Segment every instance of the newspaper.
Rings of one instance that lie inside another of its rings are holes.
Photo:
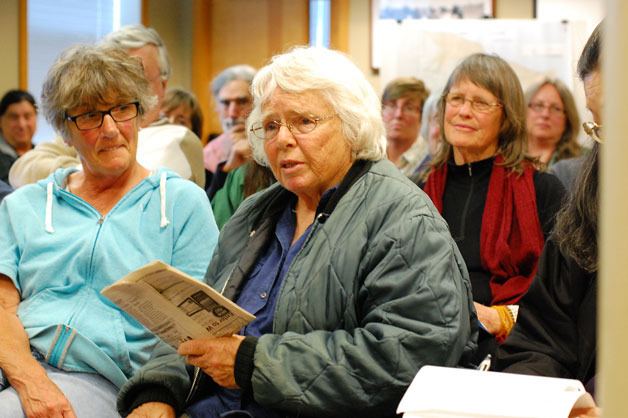
[[[176,349],[180,343],[192,339],[231,335],[237,332],[255,317],[207,285],[160,261],[153,261],[125,276],[115,283],[103,289],[101,293],[140,322],[147,328]]]

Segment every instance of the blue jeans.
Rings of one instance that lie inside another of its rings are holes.
[[[119,417],[116,407],[118,388],[106,379],[99,375],[91,373],[67,372],[53,367],[45,363],[39,354],[33,354],[46,371],[49,378],[59,387],[71,404],[78,418],[88,417],[92,418],[104,418]],[[20,418],[24,415],[19,398],[15,390],[7,382],[0,369],[0,418]]]

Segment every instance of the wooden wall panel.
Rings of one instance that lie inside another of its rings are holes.
[[[348,0],[332,0],[331,4],[330,41],[330,48],[348,53],[349,51],[350,1]]]
[[[270,57],[294,45],[308,44],[308,0],[194,0],[192,88],[201,102],[205,119],[204,131],[206,136],[210,132],[219,133],[221,128],[214,110],[214,106],[209,89],[210,82],[220,71],[229,66],[239,64],[248,64],[258,68],[264,65]]]
[[[19,88],[26,90],[28,89],[28,30],[27,25],[28,21],[26,0],[19,0],[19,20],[18,24],[19,38],[18,44],[19,56],[18,75],[19,73]]]

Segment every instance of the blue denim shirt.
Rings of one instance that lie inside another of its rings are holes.
[[[255,265],[237,300],[237,304],[256,316],[255,320],[248,324],[243,331],[244,335],[258,337],[265,333],[271,333],[276,301],[278,297],[283,279],[295,256],[300,250],[310,228],[292,245],[292,241],[296,225],[296,218],[292,210],[292,205],[289,205],[284,211],[278,221],[275,231],[275,237],[264,254]]]
[[[257,262],[236,301],[238,305],[255,315],[256,319],[247,325],[243,330],[244,335],[258,337],[266,333],[271,333],[275,307],[283,279],[293,260],[302,247],[311,228],[311,224],[297,241],[292,244],[292,240],[296,226],[296,217],[293,211],[294,204],[290,204],[285,208],[278,221],[275,230],[275,236],[264,253]],[[226,412],[243,409],[250,412],[255,418],[271,418],[281,416],[258,405],[254,401],[247,405],[242,405],[240,391],[225,389],[215,385],[213,395],[193,405],[188,409],[188,413],[194,417],[217,418]]]

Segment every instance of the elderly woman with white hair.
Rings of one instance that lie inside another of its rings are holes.
[[[394,416],[398,401],[422,365],[457,366],[474,348],[477,331],[468,278],[461,258],[443,220],[427,197],[385,158],[385,140],[379,100],[362,73],[345,56],[335,51],[313,48],[298,48],[276,57],[256,75],[253,84],[254,108],[248,120],[249,138],[257,161],[270,167],[279,182],[245,200],[223,230],[206,276],[208,282],[257,316],[239,335],[184,342],[177,351],[210,382],[199,386],[186,412],[193,417],[216,417],[237,412],[258,417],[293,416]],[[168,381],[131,382],[124,390],[120,406],[138,404],[134,401]]]

